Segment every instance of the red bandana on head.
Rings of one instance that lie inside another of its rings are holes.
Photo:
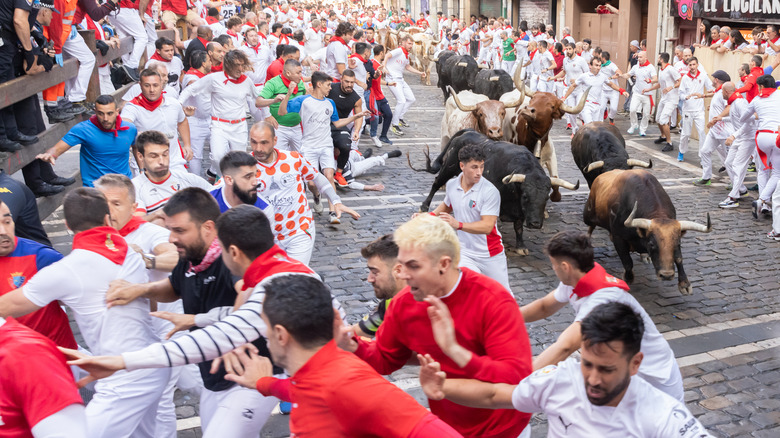
[[[185,72],[185,74],[194,75],[201,79],[203,77],[207,74],[205,73],[204,73],[199,70],[192,68],[191,68]]]
[[[594,268],[587,272],[578,282],[573,290],[573,294],[575,294],[580,298],[586,297],[601,289],[612,287],[617,287],[625,291],[629,291],[629,286],[623,281],[607,273],[602,266],[597,263],[594,263]]]
[[[74,237],[72,247],[74,250],[81,249],[93,252],[106,258],[112,262],[118,265],[122,264],[127,254],[128,246],[126,242],[119,232],[113,228],[108,226],[101,226],[77,233]]]
[[[140,217],[133,215],[129,221],[119,230],[120,236],[125,237],[136,230],[142,225],[148,223]]]
[[[759,97],[764,98],[768,97],[776,91],[776,88],[766,88],[766,87],[762,89],[759,94]]]
[[[131,100],[131,103],[135,104],[142,107],[150,112],[155,110],[162,104],[164,99],[162,95],[155,101],[151,101],[146,98],[143,94],[141,94],[135,98]]]
[[[276,245],[274,246],[254,260],[243,276],[244,283],[243,290],[254,287],[266,278],[279,273],[294,273],[315,274],[312,270],[302,263],[289,257],[286,252]]]
[[[732,104],[736,99],[744,98],[743,97],[740,93],[736,92],[735,92],[728,98],[727,103],[728,105]]]
[[[243,74],[238,78],[234,79],[230,77],[225,72],[226,81],[225,79],[224,84],[226,84],[229,82],[237,84],[241,84],[243,82],[247,79],[247,76]]]
[[[113,129],[108,130],[104,128],[99,121],[96,115],[92,115],[89,120],[99,129],[104,132],[114,132],[114,137],[118,137],[118,131],[124,131],[129,130],[129,126],[121,126],[121,116],[117,115],[116,121]]]

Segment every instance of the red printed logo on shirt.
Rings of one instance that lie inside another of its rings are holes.
[[[470,200],[469,205],[469,207],[473,209],[474,208],[476,207],[476,201],[472,200]]]

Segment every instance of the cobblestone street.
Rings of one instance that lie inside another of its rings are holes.
[[[714,230],[708,234],[689,231],[682,239],[682,253],[694,294],[681,296],[676,282],[657,279],[652,265],[641,263],[635,254],[635,280],[630,290],[649,313],[674,350],[683,374],[687,405],[715,437],[780,437],[780,250],[780,243],[765,237],[772,225],[765,219],[754,220],[750,212],[750,202],[757,194],[751,191],[737,209],[719,209],[717,204],[726,197],[728,180],[716,156],[712,186],[698,187],[691,183],[701,175],[695,140],[683,163],[676,162],[676,151],[662,154],[653,142],[659,130],[652,125],[647,138],[625,134],[630,158],[653,159],[652,172],[665,187],[677,208],[677,218],[704,223],[709,212]],[[343,305],[352,324],[376,304],[372,287],[366,281],[367,270],[359,251],[365,244],[395,229],[416,211],[430,189],[434,175],[410,170],[405,156],[388,160],[386,168],[378,168],[357,180],[370,184],[383,183],[385,192],[341,192],[343,202],[363,215],[358,221],[347,219],[335,226],[328,224],[328,214],[315,215],[317,233],[312,265]],[[588,194],[587,184],[574,164],[569,147],[571,133],[565,130],[566,121],[556,121],[551,135],[557,151],[560,177],[573,182],[580,179],[579,191],[562,191],[562,202],[546,204],[549,216],[541,230],[527,229],[523,235],[530,254],[524,257],[508,252],[509,274],[513,293],[519,305],[528,303],[554,289],[558,282],[542,249],[545,242],[556,232],[567,229],[588,230],[582,221],[582,210]],[[401,138],[390,135],[395,144],[373,152],[381,154],[396,148],[409,153],[414,167],[423,167],[426,144],[434,155],[438,152],[441,117],[444,113],[441,91],[433,86],[420,86],[418,78],[406,77],[418,99],[405,118],[412,125]],[[527,324],[534,355],[550,345],[574,317],[569,306],[548,320]],[[177,392],[180,437],[201,437],[197,398]],[[592,236],[597,260],[607,271],[620,277],[624,271],[606,231],[598,228]],[[61,208],[44,221],[57,250],[68,254],[73,237],[65,230]],[[408,366],[388,378],[425,403],[417,378],[417,368]],[[275,414],[260,436],[281,437],[289,435],[286,416]],[[532,419],[532,437],[546,437],[546,419],[539,414]],[[507,247],[514,246],[514,233],[510,222],[499,225]],[[624,134],[628,126],[628,116],[618,116],[617,124]],[[372,145],[369,137],[362,137],[361,150]],[[748,173],[747,186],[755,184],[755,173]],[[431,209],[443,199],[443,190],[434,199]],[[366,403],[376,402],[370,394],[365,394]],[[673,134],[675,147],[679,135]]]

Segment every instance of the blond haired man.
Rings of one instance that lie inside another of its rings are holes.
[[[362,358],[381,374],[389,374],[405,365],[415,352],[429,355],[441,363],[448,376],[508,383],[517,383],[531,372],[530,343],[518,305],[499,282],[466,268],[459,268],[460,246],[455,230],[441,219],[428,215],[419,215],[401,226],[393,235],[399,249],[398,260],[401,266],[399,279],[407,281],[407,286],[394,297],[388,308],[383,322],[373,341],[367,341],[349,336],[350,327],[345,327],[339,340],[340,346]],[[518,436],[526,428],[530,415],[506,409],[493,411],[463,407],[446,400],[430,400],[430,410],[464,436]],[[443,325],[441,318],[429,319],[428,306],[451,315],[455,325]]]

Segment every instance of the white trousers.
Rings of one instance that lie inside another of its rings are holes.
[[[290,127],[280,125],[276,130],[277,142],[276,147],[281,150],[294,151],[301,152],[302,132],[301,125]]]
[[[151,58],[154,54],[156,50],[156,40],[158,39],[156,31],[155,24],[152,20],[151,16],[147,14],[144,14],[146,21],[144,27],[147,37],[146,52],[147,56],[147,60]],[[162,81],[167,83],[167,78]]]
[[[636,129],[638,126],[640,134],[645,134],[647,130],[652,107],[650,96],[634,93],[631,98],[630,107],[630,114],[631,128]],[[637,114],[637,113],[642,112],[643,116],[640,125]]]
[[[716,138],[712,135],[712,131],[710,131],[699,149],[699,155],[703,172],[702,175],[702,179],[707,180],[712,178],[712,153],[717,152],[722,162],[725,163],[727,154],[727,152],[724,138]]]
[[[516,62],[517,61],[508,61],[502,60],[501,63],[501,69],[511,75],[513,73]]]
[[[780,233],[780,191],[776,188],[772,196],[772,213],[773,229],[775,233]]]
[[[388,86],[395,98],[397,103],[393,114],[392,125],[398,125],[400,119],[403,119],[406,113],[416,99],[410,87],[403,79],[395,80],[396,86]]]
[[[780,179],[780,150],[776,146],[777,133],[759,133],[756,137],[756,145],[758,149],[758,155],[761,162],[756,162],[757,170],[761,170],[758,174],[759,192],[759,199],[766,203],[770,202]],[[767,166],[762,162],[766,159]]]
[[[133,382],[112,381],[108,382],[100,381],[95,385],[96,392],[86,409],[87,425],[89,438],[123,438],[127,437],[140,438],[151,438],[155,435],[157,408],[160,397],[170,377],[170,368],[143,370],[132,371],[146,376]]]
[[[732,183],[732,189],[728,196],[734,199],[739,199],[741,193],[744,193],[747,189],[743,184],[751,158],[755,150],[754,142],[753,138],[743,138],[736,138],[729,148],[726,160],[724,164],[728,175]]]
[[[248,136],[247,125],[246,121],[234,124],[215,120],[211,120],[210,153],[210,161],[211,159],[210,171],[214,174],[221,175],[219,168],[219,162],[228,152],[237,150],[246,151]]]
[[[115,15],[110,14],[108,17],[110,22],[117,30],[120,37],[131,36],[134,38],[133,48],[132,52],[123,56],[122,59],[124,65],[130,68],[138,68],[140,60],[147,48],[148,37],[142,21],[141,20],[137,9],[124,8],[120,8],[118,13]]]
[[[307,233],[300,229],[296,234],[283,240],[279,241],[279,246],[286,252],[288,256],[308,266],[311,260],[315,239],[315,222],[312,221]]]
[[[582,112],[578,115],[585,125],[586,124],[596,121],[603,121],[603,111],[600,104],[587,100]],[[576,132],[575,128],[578,129],[576,122],[573,126],[573,133]]]
[[[537,91],[538,89],[539,79],[539,75],[533,74],[528,73],[529,78],[528,79],[528,86],[531,91]]]
[[[537,91],[553,93],[554,91],[554,83],[552,80],[548,81],[544,80],[546,78],[540,75],[537,86]]]
[[[193,116],[188,118],[190,133],[190,139],[193,156],[189,163],[189,171],[194,174],[201,176],[202,171],[203,153],[205,142],[206,139],[210,137],[210,119],[200,119]]]
[[[488,63],[491,57],[491,51],[490,47],[483,47],[479,50],[478,54],[477,63],[480,64],[484,64]]]
[[[601,104],[599,111],[601,115],[594,120],[601,121],[603,120],[603,115],[604,111],[608,109],[608,118],[615,120],[617,114],[619,99],[620,95],[618,91],[610,89],[607,91],[602,91]]]
[[[65,94],[70,102],[80,102],[85,100],[88,86],[95,64],[95,57],[84,41],[81,35],[76,34],[75,38],[66,40],[63,46],[63,58],[66,59],[76,58],[79,62],[79,67],[77,76],[67,80],[65,84]]]
[[[705,128],[704,117],[704,113],[692,112],[684,112],[683,114],[682,127],[679,146],[679,152],[685,154],[688,150],[691,132],[693,127],[695,127],[698,133],[700,145],[705,137],[704,126]],[[632,106],[633,104],[633,96],[632,98]]]
[[[274,397],[264,397],[258,391],[236,385],[231,388],[223,391],[212,391],[204,389],[200,398],[200,408],[201,426],[204,438],[228,437],[235,438],[256,438],[274,408],[280,401]]]
[[[111,94],[116,91],[111,80],[109,64],[98,68],[99,74],[100,95]]]
[[[459,267],[465,267],[487,276],[495,280],[500,283],[511,293],[508,276],[506,255],[503,251],[495,256],[489,257],[473,257],[461,251],[461,257]]]
[[[383,155],[374,156],[357,161],[351,161],[351,168],[354,178],[364,174],[373,167],[382,166],[385,164],[385,159]]]
[[[572,133],[573,135],[577,132],[579,124],[577,121],[581,114],[576,114],[566,113],[566,118],[567,122],[571,125]],[[573,107],[577,105],[583,93],[576,88],[567,99],[565,103]]]

